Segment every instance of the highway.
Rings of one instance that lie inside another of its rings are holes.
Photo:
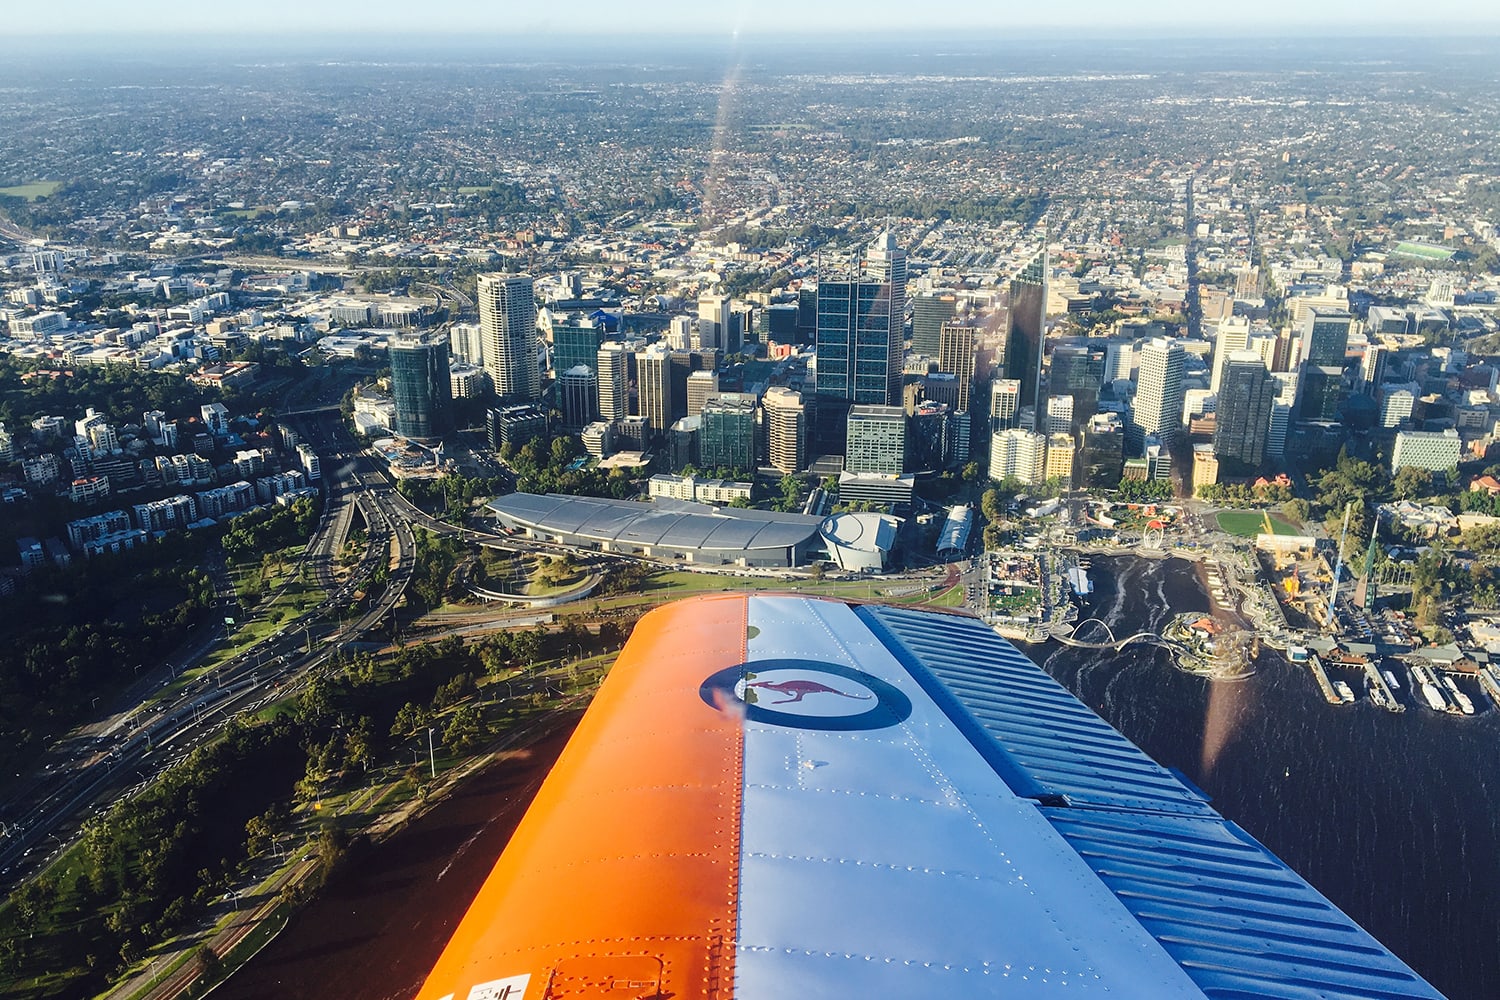
[[[326,590],[322,603],[186,687],[162,698],[154,695],[212,651],[223,631],[212,626],[174,660],[147,670],[129,692],[138,707],[82,727],[57,742],[4,806],[0,845],[0,885],[7,890],[42,868],[77,836],[83,822],[120,798],[145,788],[166,768],[219,731],[231,718],[297,691],[345,644],[377,628],[400,599],[416,565],[412,521],[449,533],[460,530],[422,515],[398,496],[370,458],[354,449],[334,414],[322,415],[304,426],[307,440],[319,454],[325,480],[325,513],[302,558]],[[387,586],[355,620],[340,621],[350,599],[382,563],[388,570]],[[362,559],[350,568],[336,566],[337,557],[356,515],[364,521],[369,538]],[[221,610],[242,627],[245,623],[220,560],[212,560],[209,569],[220,595]]]

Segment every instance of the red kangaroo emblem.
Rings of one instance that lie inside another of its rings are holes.
[[[764,688],[788,696],[770,705],[801,702],[807,695],[825,693],[858,700],[869,700],[874,696],[866,694],[862,695],[844,693],[815,681],[805,680],[792,680],[779,682],[753,682],[746,684],[746,688]]]

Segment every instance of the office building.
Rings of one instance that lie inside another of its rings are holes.
[[[530,441],[547,436],[547,412],[535,404],[518,404],[510,406],[490,408],[486,414],[486,424],[489,446],[495,452],[504,448],[518,449]]]
[[[707,402],[700,417],[699,452],[702,465],[709,469],[723,468],[741,470],[750,470],[756,468],[757,407],[754,395],[739,393],[720,393],[717,397]]]
[[[970,396],[975,370],[975,357],[977,328],[969,324],[945,323],[939,329],[938,372],[954,376],[957,390],[957,398],[953,405],[956,410],[967,412],[970,408]]]
[[[1075,440],[1070,433],[1054,433],[1048,436],[1045,461],[1044,482],[1058,481],[1066,488],[1072,487],[1076,452]]]
[[[1276,392],[1273,400],[1265,450],[1266,459],[1275,460],[1284,458],[1286,441],[1297,396],[1300,379],[1296,372],[1273,372],[1273,377],[1276,383]]]
[[[994,433],[1018,427],[1019,419],[1021,385],[1019,381],[1014,379],[993,379],[990,384],[990,432]]]
[[[506,274],[485,274],[478,277],[478,295],[483,361],[499,399],[513,403],[526,403],[539,399],[541,394],[541,376],[538,354],[540,343],[536,322],[533,279],[528,275]]]
[[[1100,413],[1091,418],[1084,432],[1084,441],[1081,458],[1082,487],[1091,488],[1115,488],[1122,477],[1124,458],[1125,433],[1124,424],[1116,413]]]
[[[624,344],[615,340],[602,345],[596,355],[596,372],[598,388],[598,411],[603,421],[610,422],[621,420],[629,413],[629,353]]]
[[[1399,427],[1411,419],[1421,392],[1420,386],[1416,383],[1397,384],[1388,383],[1381,387],[1380,416],[1381,427],[1389,429]]]
[[[854,474],[899,475],[905,471],[906,449],[906,413],[900,406],[856,405],[849,410],[847,418],[847,440],[844,470]]]
[[[573,432],[581,431],[584,427],[598,419],[598,379],[590,365],[580,364],[564,371],[557,379],[557,398],[564,429]]]
[[[1277,384],[1260,357],[1248,350],[1230,353],[1223,367],[1212,447],[1213,453],[1220,462],[1228,462],[1239,471],[1251,471],[1264,461],[1272,409],[1277,391]]]
[[[592,369],[596,365],[598,352],[609,336],[602,325],[591,322],[582,316],[564,314],[553,321],[551,328],[553,370],[558,373],[565,372],[579,365],[586,365]]]
[[[1389,351],[1384,347],[1374,343],[1367,345],[1361,362],[1359,376],[1359,392],[1374,398],[1379,386],[1384,380],[1386,360]]]
[[[1351,315],[1345,310],[1322,307],[1312,307],[1305,315],[1302,326],[1303,360],[1310,366],[1328,366],[1341,369],[1345,363],[1352,319]]]
[[[1233,353],[1247,349],[1250,333],[1249,319],[1245,317],[1231,316],[1218,324],[1213,351],[1213,365],[1209,390],[1215,394],[1219,392],[1223,371],[1229,357]]]
[[[664,433],[674,421],[672,413],[672,374],[671,357],[665,349],[659,346],[654,346],[636,355],[638,398],[638,414],[648,419],[653,433]]]
[[[1020,407],[1037,410],[1045,337],[1045,316],[1047,296],[1047,254],[1043,249],[1010,281],[1008,317],[1004,359],[1006,377],[1021,382]]]
[[[932,357],[940,355],[940,333],[942,326],[953,320],[957,313],[959,299],[953,292],[932,292],[914,297],[912,301],[912,328],[911,349],[915,353]]]
[[[691,348],[712,348],[731,354],[736,349],[729,346],[731,324],[732,320],[730,297],[722,294],[704,294],[698,298],[698,318],[696,326],[696,343],[689,343]]]
[[[1050,435],[1065,434],[1071,434],[1074,412],[1074,398],[1070,395],[1053,395],[1046,398],[1046,409],[1045,432]]]
[[[806,466],[806,416],[801,394],[785,388],[773,387],[764,394],[762,401],[767,442],[767,464],[785,474],[799,474]]]
[[[1394,473],[1405,467],[1414,467],[1441,473],[1456,468],[1460,457],[1461,443],[1457,430],[1449,428],[1438,432],[1400,431],[1396,435],[1392,458],[1391,469]]]
[[[1340,409],[1343,399],[1343,368],[1336,365],[1316,365],[1309,362],[1302,366],[1300,384],[1300,400],[1297,417],[1300,421],[1325,423],[1338,421]]]
[[[704,370],[690,372],[686,380],[686,416],[700,416],[705,402],[719,391],[719,379],[716,372]]]
[[[820,395],[859,404],[895,405],[900,402],[903,362],[906,256],[887,232],[868,248],[860,263],[838,275],[820,277],[817,296],[817,390]]]
[[[451,430],[452,387],[449,360],[449,340],[439,335],[393,339],[389,350],[392,390],[395,406],[394,432],[400,436],[421,440],[436,440]]]
[[[1131,409],[1129,432],[1133,443],[1143,442],[1146,436],[1155,436],[1168,443],[1180,435],[1183,400],[1183,377],[1186,355],[1181,342],[1171,338],[1154,338],[1142,346],[1140,357],[1137,390]]]
[[[1090,408],[1095,404],[1105,379],[1107,352],[1099,349],[1076,345],[1058,345],[1051,354],[1048,383],[1052,393],[1069,395],[1088,404]]]

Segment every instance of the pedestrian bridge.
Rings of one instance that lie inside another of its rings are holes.
[[[1062,623],[1053,626],[1050,632],[1050,637],[1067,646],[1078,648],[1101,650],[1106,649],[1121,650],[1134,643],[1144,642],[1175,649],[1174,644],[1155,633],[1147,631],[1138,632],[1122,638],[1117,639],[1107,623],[1097,618],[1090,618],[1076,624]],[[1077,638],[1078,632],[1088,625],[1097,625],[1107,637],[1107,641],[1087,641]]]

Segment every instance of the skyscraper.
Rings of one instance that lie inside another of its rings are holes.
[[[1345,310],[1314,307],[1305,316],[1303,326],[1304,361],[1310,366],[1325,366],[1342,368],[1345,362],[1352,318]]]
[[[628,358],[625,346],[618,342],[609,342],[602,345],[596,355],[596,368],[599,398],[600,419],[607,422],[622,420],[629,412]]]
[[[637,354],[638,413],[650,420],[652,433],[664,434],[673,422],[672,411],[672,384],[671,361],[669,353],[658,345]]]
[[[1253,352],[1237,351],[1228,356],[1223,367],[1213,442],[1213,453],[1218,460],[1236,463],[1248,471],[1260,465],[1265,457],[1266,443],[1270,428],[1271,412],[1276,397],[1277,385],[1261,358]]]
[[[697,323],[698,343],[689,345],[693,347],[712,348],[728,351],[731,317],[731,304],[729,296],[718,294],[707,294],[699,296],[698,303],[699,318]]]
[[[906,413],[900,406],[856,405],[848,412],[847,443],[845,471],[857,474],[873,474],[898,475],[905,471],[906,427]]]
[[[816,348],[819,394],[856,403],[891,405],[899,404],[902,379],[906,272],[906,255],[887,232],[868,248],[859,264],[839,275],[821,276],[818,284]]]
[[[753,395],[740,393],[722,393],[706,404],[700,418],[699,447],[702,464],[708,468],[726,467],[731,469],[748,470],[755,468],[756,416],[756,402]]]
[[[1009,285],[1009,310],[1004,362],[1006,377],[1021,382],[1020,406],[1037,411],[1045,332],[1047,254],[1044,249],[1018,273]]]
[[[1141,348],[1137,391],[1131,410],[1129,429],[1133,446],[1143,446],[1145,437],[1154,435],[1166,444],[1180,435],[1183,404],[1183,378],[1186,354],[1182,344],[1174,338],[1153,338]]]
[[[1043,481],[1046,435],[1015,427],[996,433],[991,436],[989,477],[996,481],[1013,479],[1025,484],[1034,484]]]
[[[497,397],[506,402],[529,402],[541,398],[541,381],[538,357],[539,337],[537,329],[533,279],[529,276],[513,274],[486,274],[478,278],[478,300],[484,366],[494,384]]]
[[[686,391],[687,403],[685,415],[695,417],[700,415],[705,404],[712,395],[718,392],[719,382],[717,373],[705,370],[691,371],[686,380]]]
[[[939,330],[938,372],[954,375],[957,382],[957,399],[954,409],[960,411],[968,411],[970,407],[970,396],[975,366],[975,350],[976,328],[970,325],[955,323],[943,323]]]
[[[557,397],[563,416],[563,425],[567,430],[580,431],[598,418],[598,380],[592,367],[588,365],[577,365],[559,374]]]
[[[555,319],[552,325],[553,371],[563,373],[579,365],[595,366],[598,349],[609,336],[599,325],[592,323],[582,316],[565,314]]]
[[[448,340],[440,335],[423,336],[392,340],[389,351],[395,410],[394,430],[398,435],[419,440],[437,439],[450,430],[451,390]]]
[[[1044,425],[1045,432],[1050,435],[1071,434],[1074,411],[1074,398],[1070,395],[1050,395],[1046,402],[1046,419]]]
[[[1016,427],[1019,413],[1021,388],[1019,380],[1009,379],[995,379],[990,384],[990,431],[994,433]]]
[[[953,292],[931,292],[912,299],[912,351],[930,357],[940,355],[940,329],[955,317],[959,299]]]
[[[806,463],[805,440],[806,436],[805,411],[800,393],[782,387],[774,387],[767,390],[762,399],[767,435],[767,463],[784,474],[795,474],[801,472]]]
[[[1233,316],[1219,323],[1214,345],[1212,374],[1209,388],[1211,392],[1217,394],[1220,389],[1224,369],[1230,355],[1235,352],[1245,350],[1248,344],[1250,329],[1249,319],[1243,317]]]

